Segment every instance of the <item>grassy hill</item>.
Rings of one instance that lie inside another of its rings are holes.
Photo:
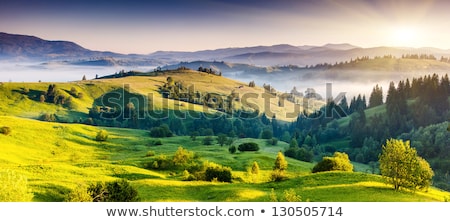
[[[89,108],[100,98],[107,93],[123,89],[128,83],[130,93],[145,95],[153,94],[152,101],[155,106],[161,108],[166,104],[175,106],[181,102],[162,98],[158,91],[159,86],[166,82],[168,75],[178,81],[195,84],[196,90],[226,95],[233,90],[238,90],[241,94],[252,93],[260,95],[266,92],[261,87],[248,87],[244,83],[218,76],[188,70],[186,71],[170,71],[157,76],[137,76],[65,83],[55,83],[62,94],[68,96],[73,88],[84,96],[72,99],[72,108],[39,101],[40,95],[46,91],[50,83],[4,83],[0,85],[0,126],[7,126],[11,128],[11,134],[7,135],[0,134],[0,169],[13,171],[27,178],[29,187],[34,195],[33,201],[63,201],[70,191],[80,186],[102,181],[111,181],[119,179],[127,179],[137,189],[142,201],[273,201],[274,193],[279,200],[283,200],[284,191],[292,190],[305,201],[447,201],[450,197],[450,193],[432,187],[427,191],[408,192],[404,191],[396,192],[382,181],[381,176],[366,173],[366,168],[362,165],[355,166],[356,172],[333,172],[310,174],[314,164],[288,158],[287,180],[279,182],[269,182],[277,152],[285,150],[289,145],[280,141],[274,146],[261,139],[241,138],[234,141],[234,146],[246,142],[254,142],[260,145],[260,151],[229,154],[228,146],[212,145],[202,145],[202,135],[194,141],[188,136],[179,136],[163,138],[151,138],[147,129],[143,130],[96,126],[79,124],[77,119],[88,117]],[[199,160],[213,162],[232,168],[233,183],[182,180],[182,170],[176,169],[156,170],[147,166],[163,155],[170,159],[180,146],[192,151]],[[36,120],[42,113],[54,113],[65,122],[45,122]],[[248,173],[248,169],[256,160],[261,168],[259,176],[255,177]],[[95,136],[100,129],[105,129],[109,134],[108,140],[103,142],[96,141]],[[280,108],[274,98],[272,112],[285,113],[293,103]],[[203,111],[204,107],[197,104],[186,104],[179,109]],[[251,100],[264,108],[264,99],[260,96]],[[160,141],[162,145],[156,145],[155,141]]]
[[[290,179],[282,182],[267,182],[278,150],[284,149],[288,144],[281,143],[276,146],[266,145],[265,140],[251,139],[236,140],[235,144],[251,141],[259,143],[262,149],[256,152],[229,154],[226,146],[222,147],[218,145],[204,146],[200,140],[193,141],[188,137],[163,138],[161,147],[152,145],[155,138],[149,137],[147,131],[116,128],[106,128],[110,135],[107,142],[98,142],[94,139],[99,127],[76,124],[50,123],[9,116],[0,116],[0,125],[10,126],[13,132],[8,136],[0,135],[1,144],[0,161],[1,169],[9,169],[27,177],[30,187],[34,194],[34,201],[62,201],[68,192],[81,184],[87,184],[98,181],[109,181],[121,178],[129,180],[138,190],[143,201],[269,201],[272,190],[281,198],[284,191],[292,188],[303,200],[316,201],[443,201],[450,196],[450,193],[431,188],[428,192],[396,192],[389,186],[383,183],[380,176],[363,173],[347,173],[335,172],[311,174],[312,163],[307,163],[288,158],[288,175]],[[181,181],[181,172],[148,170],[143,168],[144,164],[152,161],[153,157],[147,155],[148,151],[153,151],[155,155],[164,155],[171,156],[181,146],[196,153],[200,158],[231,167],[233,171],[234,183],[194,181]],[[246,172],[253,161],[257,161],[261,169],[260,177],[255,182]]]
[[[67,118],[66,121],[71,122],[76,121],[80,118],[86,118],[90,108],[105,95],[112,92],[118,92],[124,95],[124,90],[136,95],[140,95],[150,100],[154,109],[164,109],[184,111],[193,110],[197,112],[208,112],[213,113],[218,111],[202,105],[164,98],[159,91],[159,87],[163,86],[169,76],[186,86],[192,86],[195,91],[206,93],[215,93],[225,97],[234,92],[239,95],[240,101],[236,103],[235,108],[252,110],[257,109],[261,112],[265,112],[270,118],[275,114],[279,120],[290,121],[294,120],[299,112],[304,112],[302,107],[286,100],[282,106],[279,105],[279,98],[266,92],[264,88],[256,86],[254,87],[248,87],[248,83],[245,83],[220,76],[189,70],[171,70],[157,73],[142,73],[136,76],[131,76],[119,78],[107,78],[84,81],[80,81],[64,83],[2,83],[0,86],[0,98],[3,102],[0,105],[0,114],[12,115],[29,118],[36,118],[44,112],[54,113],[59,116]],[[79,93],[83,94],[82,98],[72,98],[73,107],[69,110],[63,106],[46,103],[39,103],[39,96],[46,93],[49,84],[56,84],[59,90],[64,96],[69,97],[71,89],[74,88]],[[310,111],[322,106],[325,102],[318,100],[314,100],[314,104],[309,104]],[[289,116],[288,113],[294,113]]]

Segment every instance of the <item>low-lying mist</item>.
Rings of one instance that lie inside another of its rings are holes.
[[[294,73],[257,73],[253,74],[241,72],[224,72],[222,76],[248,83],[253,80],[259,87],[265,84],[270,85],[278,91],[284,93],[290,93],[294,86],[298,92],[304,93],[309,88],[314,89],[316,93],[325,98],[327,94],[326,89],[327,83],[331,83],[332,88],[331,95],[335,98],[339,93],[344,93],[349,101],[353,96],[365,95],[368,100],[373,87],[377,84],[382,87],[385,97],[390,82],[392,81],[396,83],[400,80],[431,74],[433,73],[396,72],[344,70],[340,71],[308,70],[304,72]],[[59,63],[10,63],[2,62],[0,65],[0,82],[65,82],[81,80],[85,75],[87,79],[93,79],[98,75],[99,77],[116,73],[122,70],[128,71],[132,70],[146,72],[154,70],[155,67],[91,66],[82,66],[70,65]]]

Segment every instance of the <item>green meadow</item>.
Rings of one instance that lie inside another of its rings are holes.
[[[245,142],[256,142],[260,147],[259,151],[230,153],[227,145],[221,146],[214,141],[212,145],[202,145],[203,135],[193,140],[188,136],[177,136],[161,138],[152,138],[147,130],[95,126],[78,123],[78,119],[88,117],[88,113],[95,100],[105,93],[123,87],[124,81],[131,84],[134,93],[145,94],[157,92],[157,85],[165,81],[166,76],[154,77],[140,76],[120,80],[112,79],[65,83],[55,83],[68,95],[72,87],[84,96],[72,99],[73,107],[69,109],[59,105],[39,102],[39,95],[47,90],[49,83],[3,83],[0,87],[1,94],[0,109],[0,126],[7,126],[12,130],[9,135],[0,134],[0,169],[12,171],[27,178],[29,188],[35,202],[64,201],[68,193],[80,186],[87,186],[92,183],[125,179],[138,191],[141,201],[220,201],[256,202],[263,201],[285,201],[284,196],[287,192],[294,192],[302,201],[321,202],[332,202],[336,201],[349,202],[385,201],[392,202],[422,202],[449,201],[450,193],[431,187],[427,190],[418,190],[414,192],[405,190],[395,191],[390,185],[386,184],[380,175],[371,174],[369,165],[354,163],[354,172],[334,172],[310,173],[315,163],[305,162],[287,157],[288,166],[286,174],[287,179],[277,182],[271,182],[270,177],[278,151],[288,149],[290,144],[280,141],[275,145],[268,145],[264,139],[241,138],[234,140],[232,145],[238,145]],[[212,181],[183,181],[183,170],[159,170],[148,167],[159,156],[163,155],[171,158],[180,146],[193,152],[198,160],[213,162],[232,169],[232,183]],[[201,90],[214,90],[225,94],[243,83],[215,76],[204,78],[210,80],[196,85]],[[61,122],[47,122],[37,120],[44,113],[53,113],[61,118]],[[97,132],[103,129],[110,134],[106,141],[96,141]],[[255,160],[261,169],[258,175],[251,174],[249,170]],[[195,73],[190,76],[174,75],[185,82],[189,78],[200,78],[201,74]],[[367,110],[368,116],[386,108],[381,106]],[[347,146],[348,140],[335,141],[335,146]],[[201,105],[182,106],[183,109],[191,108],[201,110]],[[261,88],[250,89],[246,87],[247,91],[264,92]],[[289,110],[289,106],[274,111],[281,113]],[[345,125],[349,118],[341,120],[340,125]],[[164,101],[164,98],[158,97],[154,101]],[[162,145],[155,145],[158,140]]]
[[[147,131],[116,128],[105,128],[109,133],[109,139],[105,142],[95,141],[95,134],[101,128],[79,124],[50,123],[8,116],[1,116],[0,125],[9,125],[13,132],[7,136],[1,136],[0,169],[8,169],[25,176],[34,195],[33,201],[63,201],[68,192],[78,186],[100,181],[111,181],[123,178],[128,180],[138,190],[141,201],[272,201],[271,197],[274,193],[281,198],[284,192],[291,189],[305,201],[447,201],[450,193],[431,187],[428,191],[394,191],[391,186],[384,183],[381,176],[360,172],[340,172],[310,173],[313,163],[308,163],[288,158],[288,179],[280,182],[270,182],[269,178],[277,151],[288,145],[281,143],[276,146],[266,145],[264,140],[254,139],[242,139],[259,143],[262,147],[260,151],[254,152],[230,154],[225,146],[215,145],[203,146],[198,138],[195,142],[188,137],[163,138],[160,146],[151,145],[154,138],[149,137]],[[182,181],[180,171],[157,171],[144,168],[145,163],[151,162],[152,158],[146,155],[151,150],[157,155],[163,154],[168,156],[173,155],[179,145],[198,154],[200,158],[218,163],[232,168],[233,183],[197,181]],[[258,161],[261,170],[257,179],[247,171],[253,161]],[[244,142],[238,140],[234,143]]]

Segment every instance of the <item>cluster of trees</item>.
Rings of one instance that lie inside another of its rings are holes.
[[[430,54],[403,54],[402,57],[404,59],[421,59],[432,60],[436,60],[436,57],[434,55]]]
[[[180,146],[171,158],[164,155],[155,156],[152,161],[151,161],[146,164],[146,168],[149,168],[157,170],[178,170],[182,171],[183,179],[186,180],[196,180],[211,181],[215,180],[223,182],[231,182],[232,176],[232,169],[229,167],[223,166],[216,163],[200,159],[198,155],[193,152],[186,149]]]
[[[201,65],[197,70],[200,72],[204,72],[210,74],[222,76],[222,73],[219,71],[218,73],[217,71],[212,69],[213,68],[203,68]]]
[[[448,75],[440,76],[434,74],[416,78],[403,80],[397,83],[391,82],[384,102],[383,89],[379,86],[375,86],[369,98],[367,107],[364,95],[353,99],[350,106],[346,106],[347,102],[345,96],[337,106],[331,102],[315,113],[301,115],[291,125],[289,129],[290,136],[297,141],[297,145],[313,153],[316,160],[322,156],[327,155],[336,151],[346,152],[351,160],[374,165],[381,152],[381,146],[388,138],[402,138],[410,140],[418,147],[418,153],[428,159],[437,175],[435,180],[448,181],[448,165],[444,162],[448,155],[448,142],[445,138],[446,128],[449,124],[445,121],[450,117],[449,105],[450,85]],[[337,119],[342,118],[342,115],[328,115],[330,111],[336,113],[342,110],[351,116],[347,126],[338,123]],[[380,105],[385,105],[387,113],[379,113],[373,114],[369,117],[366,116],[366,109]],[[341,141],[348,139],[350,146],[332,147],[323,144]],[[315,144],[311,147],[303,145],[307,135],[316,139]],[[294,157],[298,154],[289,149],[287,155]],[[449,186],[442,182],[442,188]]]
[[[125,179],[120,180],[113,181],[107,182],[101,182],[93,183],[88,186],[80,185],[75,188],[69,192],[66,196],[65,201],[70,202],[134,202],[141,201],[137,190]]]

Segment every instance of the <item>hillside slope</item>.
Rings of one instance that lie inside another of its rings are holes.
[[[189,70],[173,70],[161,72],[156,75],[152,73],[118,78],[109,78],[63,83],[1,83],[0,88],[1,94],[0,113],[7,115],[14,115],[31,118],[36,118],[46,112],[53,113],[63,117],[68,122],[78,121],[79,118],[86,118],[90,108],[92,108],[96,100],[100,100],[106,95],[116,90],[137,94],[146,97],[154,109],[164,109],[185,111],[192,110],[198,112],[214,113],[218,111],[199,104],[195,104],[171,99],[163,98],[159,90],[167,81],[170,76],[174,81],[183,83],[185,87],[193,87],[194,91],[198,91],[204,94],[213,93],[225,98],[233,92],[239,96],[239,100],[234,102],[236,109],[258,110],[260,113],[265,112],[270,119],[275,114],[278,120],[293,121],[303,109],[301,105],[298,105],[286,100],[280,105],[279,93],[275,96],[266,92],[264,88],[256,86],[250,87],[245,83],[220,76]],[[63,106],[40,102],[40,95],[45,94],[50,84],[55,84],[63,95],[67,97],[71,96],[73,105],[70,109]],[[317,100],[311,100],[308,111],[319,108],[323,105],[323,101]],[[83,95],[81,99],[70,95],[72,88]]]
[[[151,145],[154,138],[149,137],[147,131],[115,128],[104,128],[111,134],[107,142],[95,142],[95,134],[100,128],[92,126],[44,122],[14,117],[0,116],[0,126],[8,125],[13,131],[9,136],[0,135],[2,146],[0,153],[0,165],[2,170],[11,170],[28,178],[28,184],[34,196],[33,201],[62,201],[70,190],[99,181],[109,181],[123,178],[129,180],[138,190],[142,201],[273,201],[271,197],[272,189],[280,198],[286,190],[292,189],[306,201],[444,201],[450,194],[433,188],[426,192],[396,192],[382,182],[380,176],[362,173],[343,173],[335,172],[312,174],[308,173],[313,165],[288,158],[288,175],[290,179],[279,183],[267,182],[275,159],[275,151],[288,145],[282,143],[277,147],[264,145],[264,140],[252,140],[262,145],[262,150],[255,153],[228,154],[227,149],[218,145],[204,146],[188,137],[162,138],[162,146]],[[150,150],[157,155],[172,156],[180,145],[197,153],[201,158],[231,167],[235,180],[232,184],[197,181],[180,181],[181,172],[145,170],[145,164],[153,161],[155,157],[146,155]],[[261,171],[260,182],[253,183],[245,170],[254,161],[258,161]]]

